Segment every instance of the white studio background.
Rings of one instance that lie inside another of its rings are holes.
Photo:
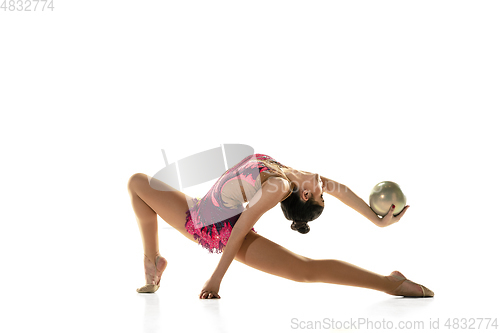
[[[163,314],[154,304],[175,297],[179,312],[172,312],[161,326],[178,325],[189,299],[196,303],[197,318],[211,317],[195,299],[219,260],[183,238],[160,219],[160,250],[169,262],[160,289],[146,308],[123,305],[144,282],[141,240],[126,188],[129,176],[140,171],[151,176],[164,166],[161,148],[172,161],[227,143],[242,143],[298,169],[316,172],[345,184],[366,201],[373,185],[387,179],[400,184],[411,207],[399,223],[381,230],[333,197],[326,197],[326,210],[305,236],[292,232],[278,205],[255,225],[257,232],[303,256],[341,259],[385,275],[396,269],[436,292],[436,298],[415,313],[416,318],[441,317],[491,317],[498,315],[497,260],[493,253],[498,253],[498,128],[500,60],[500,5],[494,1],[313,1],[104,1],[54,1],[54,11],[0,10],[0,97],[2,157],[1,234],[2,325],[12,332],[47,327],[54,331],[99,331],[132,328],[154,331],[152,321],[138,323],[132,318]],[[344,307],[343,317],[352,316],[357,307],[372,316],[412,316],[401,307],[394,313],[388,295],[358,288],[291,282],[233,263],[222,284],[219,322],[238,315],[230,301],[252,308],[247,318],[259,318],[274,329],[287,330],[294,310],[315,319]],[[203,196],[214,181],[184,190],[190,196]],[[285,311],[274,317],[263,312],[267,305]],[[258,327],[249,320],[240,331]]]

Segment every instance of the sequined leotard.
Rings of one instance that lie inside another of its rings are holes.
[[[186,220],[185,227],[188,232],[193,235],[194,239],[211,253],[221,253],[227,243],[233,227],[244,210],[243,202],[249,202],[269,177],[280,177],[290,181],[281,169],[288,168],[267,155],[261,154],[254,154],[246,157],[240,162],[225,172],[216,182],[203,198],[194,198],[190,204],[190,208],[186,213]],[[293,192],[290,190],[284,200]],[[256,232],[253,227],[252,232]]]

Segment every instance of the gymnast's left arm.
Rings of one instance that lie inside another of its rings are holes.
[[[282,181],[279,178],[275,179],[270,178],[255,195],[250,201],[248,205],[240,216],[233,228],[220,260],[213,274],[205,284],[199,296],[201,299],[210,298],[210,294],[216,298],[221,298],[218,294],[221,282],[223,277],[239,250],[247,234],[262,215],[267,211],[272,208],[286,195],[287,191],[283,186],[275,186]]]
[[[385,227],[389,225],[398,221],[402,216],[402,214],[398,215],[398,219],[380,218],[371,208],[367,203],[353,192],[350,188],[343,184],[336,182],[325,177],[321,177],[324,184],[324,192],[334,196],[342,202],[348,206],[355,210],[373,223],[379,227]],[[392,213],[391,211],[388,213]]]

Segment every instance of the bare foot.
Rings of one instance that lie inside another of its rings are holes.
[[[396,289],[388,294],[397,296],[414,297],[433,297],[434,293],[430,290],[424,286],[417,284],[412,281],[408,280],[403,274],[398,271],[393,271],[387,278],[391,281],[396,282],[403,281]]]
[[[137,289],[137,292],[144,292],[146,293],[151,292],[155,292],[159,288],[160,284],[161,277],[163,272],[167,266],[167,261],[165,258],[158,254],[155,259],[156,265],[144,254],[144,267],[145,271],[146,285],[142,287]]]

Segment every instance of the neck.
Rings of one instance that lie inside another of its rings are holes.
[[[283,171],[290,181],[295,183],[298,184],[300,180],[299,178],[298,171],[294,169],[290,168],[286,169],[283,170]]]

